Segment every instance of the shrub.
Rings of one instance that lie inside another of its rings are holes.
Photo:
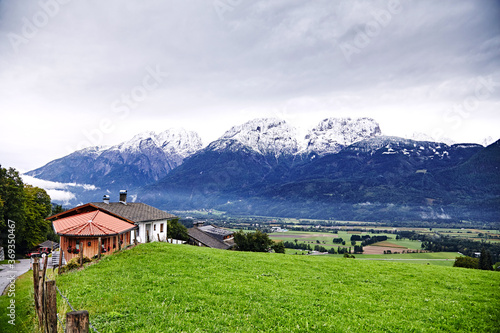
[[[262,232],[259,229],[252,233],[245,233],[240,230],[234,234],[234,240],[236,244],[236,249],[239,251],[265,252],[268,252],[270,248],[274,243],[267,234]]]
[[[276,253],[280,253],[284,254],[285,252],[285,247],[283,243],[283,242],[279,241],[281,242],[274,242],[274,243],[271,247],[275,252]]]
[[[65,267],[65,270],[71,270],[79,267],[80,265],[80,257],[75,257],[70,260]],[[86,256],[83,256],[83,263],[87,263],[92,261],[91,259]]]
[[[453,267],[462,267],[467,268],[478,269],[479,267],[479,259],[465,256],[466,257],[456,257],[455,263],[454,263]]]

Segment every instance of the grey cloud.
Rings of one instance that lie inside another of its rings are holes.
[[[255,110],[260,114],[292,104],[289,113],[322,112],[330,108],[333,116],[342,109],[377,119],[379,110],[397,106],[402,110],[422,105],[429,116],[440,116],[446,106],[459,103],[475,92],[474,79],[489,76],[500,82],[500,4],[496,1],[401,1],[402,10],[384,21],[382,11],[389,12],[391,1],[304,1],[298,0],[248,1],[151,1],[145,2],[95,1],[71,1],[61,6],[57,14],[15,53],[7,37],[9,33],[22,34],[24,18],[31,19],[40,9],[39,1],[0,1],[0,108],[4,113],[15,108],[22,122],[34,128],[41,122],[49,129],[52,121],[57,123],[61,138],[54,133],[40,137],[40,143],[58,150],[51,155],[63,154],[57,143],[82,140],[81,130],[66,130],[72,123],[70,118],[76,118],[81,128],[91,129],[97,119],[110,112],[112,103],[141,83],[148,66],[158,66],[170,74],[128,118],[115,124],[120,133],[148,128],[137,128],[139,121],[150,119],[151,123],[178,121],[188,126],[204,113],[213,112],[213,129],[223,122],[216,117],[236,117],[233,110]],[[498,109],[500,91],[499,87],[494,89],[473,116],[488,123],[500,121],[493,111]],[[354,44],[369,27],[378,29],[362,46]],[[340,46],[349,42],[358,50],[348,60]],[[19,146],[4,152],[10,157],[15,150],[27,150],[35,154],[27,142],[19,142]],[[0,133],[15,133],[12,129],[3,124]],[[394,123],[409,116],[394,115]],[[8,141],[6,134],[0,134],[1,143]],[[221,134],[228,128],[216,128]]]

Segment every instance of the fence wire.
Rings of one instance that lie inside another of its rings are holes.
[[[57,315],[57,319],[59,323],[60,323],[62,327],[64,332],[66,332],[66,328],[62,320],[60,318],[58,313]]]
[[[71,304],[67,298],[65,297],[57,286],[56,284],[56,288],[61,297],[64,299],[72,310],[73,311],[77,311]],[[89,325],[94,331],[95,332],[99,333],[99,332],[92,324],[89,319]],[[64,330],[65,328],[63,324],[61,320],[61,325],[63,325]],[[60,322],[59,316],[58,314],[57,317]]]

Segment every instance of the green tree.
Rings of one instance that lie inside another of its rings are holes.
[[[21,178],[16,170],[12,168],[6,169],[0,167],[0,226],[2,235],[6,235],[7,220],[12,220],[19,224],[24,220],[24,185]]]
[[[460,267],[476,269],[479,268],[479,260],[478,258],[474,258],[465,256],[463,257],[456,257],[455,263],[454,263],[453,267]]]
[[[264,233],[259,230],[249,233],[245,233],[241,230],[234,234],[234,240],[236,245],[236,249],[240,251],[263,252],[268,252],[273,244],[273,242],[266,233]]]
[[[180,223],[178,219],[174,219],[172,220],[168,220],[167,225],[167,237],[170,238],[186,241],[189,240],[189,237],[187,229],[184,225]]]
[[[284,254],[285,252],[285,248],[284,243],[280,241],[281,242],[273,242],[275,243],[271,246],[275,253],[280,253]]]
[[[25,250],[21,248],[22,233],[18,232],[24,228],[25,218],[24,202],[25,200],[24,185],[21,178],[16,170],[12,168],[7,169],[0,167],[0,238],[0,246],[5,245],[8,232],[7,220],[11,220],[15,222],[15,228],[14,232],[16,236],[16,252],[21,253]]]
[[[62,205],[54,204],[53,203],[52,211],[51,215],[55,215],[65,211],[67,210],[63,208]]]
[[[484,249],[484,246],[481,250],[481,252],[479,260],[479,269],[486,270],[493,270],[493,265],[490,252],[489,251]]]
[[[29,185],[24,185],[25,203],[25,213],[26,221],[25,219],[24,229],[20,229],[19,232],[22,236],[23,247],[29,249],[46,240],[47,235],[51,228],[51,222],[44,219],[49,216],[50,216],[52,207],[50,196],[43,189]]]
[[[51,224],[44,219],[49,216],[51,212],[51,207],[50,198],[44,190],[30,185],[25,186],[18,172],[12,168],[6,169],[0,167],[0,246],[4,245],[8,230],[7,221],[11,220],[15,222],[15,228],[14,233],[16,237],[16,252],[20,254],[37,244],[46,239],[47,235],[51,229]]]

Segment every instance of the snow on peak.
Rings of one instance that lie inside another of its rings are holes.
[[[358,118],[354,119],[348,118],[327,118],[322,121],[315,127],[311,130],[305,138],[307,142],[307,152],[321,155],[335,153],[339,152],[342,148],[356,142],[369,138],[381,135],[381,131],[378,123],[374,120],[370,118]]]
[[[429,135],[421,132],[414,132],[410,137],[409,135],[409,139],[416,141],[436,142],[444,143],[450,146],[456,143],[455,141],[449,138],[445,137],[441,137],[437,140]]]
[[[222,146],[222,142],[229,140],[234,140],[264,155],[273,155],[276,157],[283,155],[292,155],[298,152],[297,132],[295,128],[289,125],[285,120],[274,118],[262,118],[249,121],[241,125],[235,126],[229,130],[218,140]]]
[[[483,146],[485,146],[486,147],[490,145],[496,141],[490,136],[489,136],[485,138],[480,142]]]
[[[193,154],[202,148],[202,140],[196,132],[191,131],[187,131],[183,129],[170,129],[160,133],[156,136],[161,148],[167,153],[175,153],[185,158]]]
[[[110,146],[109,146],[103,145],[105,146],[94,146],[85,148],[79,151],[73,152],[76,153],[81,153],[85,155],[89,155],[96,156],[96,157],[102,154],[102,153],[110,148]]]
[[[430,135],[420,132],[415,132],[408,138],[415,141],[424,141],[431,142],[435,141]]]
[[[165,131],[157,134],[152,131],[148,131],[137,134],[131,139],[118,145],[112,147],[113,150],[118,150],[122,153],[127,151],[138,152],[147,147],[161,149],[166,153],[172,155],[178,155],[182,158],[185,158],[193,154],[202,147],[202,140],[196,132],[188,131],[181,129],[169,129]]]

